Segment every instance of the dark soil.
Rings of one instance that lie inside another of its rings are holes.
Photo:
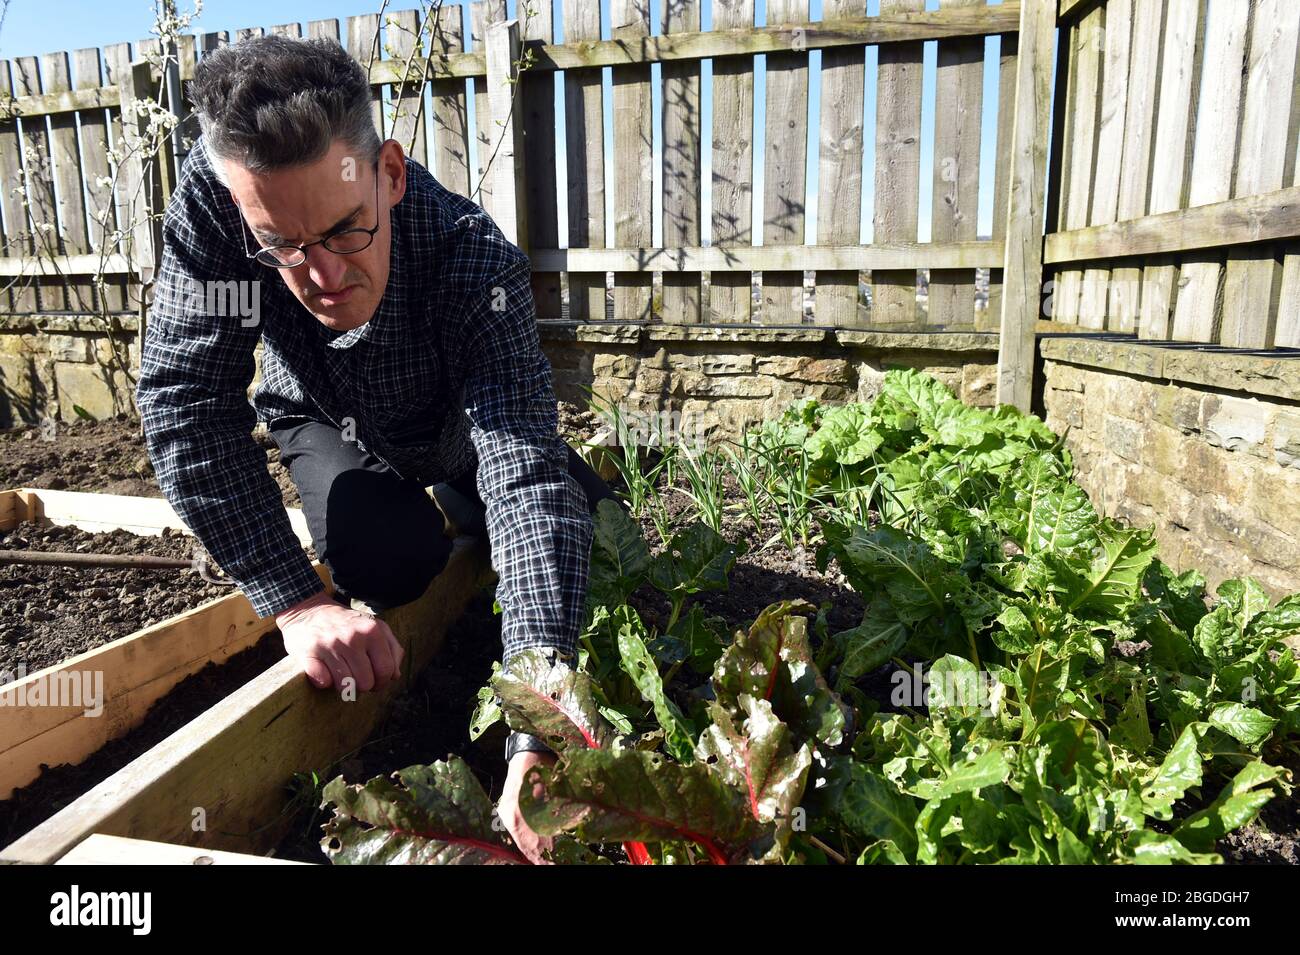
[[[700,593],[691,598],[706,613],[724,618],[730,630],[749,626],[762,610],[776,601],[799,598],[819,607],[828,603],[827,621],[830,634],[859,625],[864,609],[863,601],[833,564],[824,574],[816,568],[815,549],[796,541],[792,550],[780,538],[778,523],[769,517],[757,532],[750,516],[741,509],[741,492],[733,476],[727,475],[723,478],[724,504],[721,525],[722,535],[741,552],[729,579],[729,587],[726,591]],[[695,506],[681,490],[687,485],[679,478],[676,488],[661,489],[661,498],[673,528],[679,529],[694,519]],[[647,622],[659,626],[666,624],[670,605],[666,598],[648,586],[637,592],[637,605]],[[665,546],[652,519],[644,515],[639,523],[653,553],[659,553]]]
[[[449,631],[442,650],[420,676],[415,687],[395,700],[384,722],[367,743],[332,767],[301,767],[304,773],[316,771],[322,785],[341,774],[350,783],[359,783],[415,764],[426,764],[457,755],[466,762],[495,801],[502,792],[506,768],[503,756],[506,730],[499,722],[475,743],[467,735],[479,689],[489,681],[492,665],[501,655],[501,620],[492,611],[492,596],[486,592],[475,597],[464,614]],[[288,834],[273,854],[277,857],[309,862],[328,862],[320,847],[321,827],[330,814],[319,810],[319,789],[302,798]]]
[[[0,670],[15,672],[21,663],[28,674],[92,649],[190,609],[206,601],[233,593],[233,588],[210,583],[191,570],[179,570],[49,566],[16,563],[0,565]],[[146,555],[192,559],[202,551],[194,538],[166,528],[160,536],[141,536],[122,530],[94,534],[74,527],[22,522],[8,531],[0,532],[0,549]]]
[[[140,434],[138,421],[123,415],[100,421],[51,422],[46,426],[37,425],[10,429],[0,434],[0,489],[27,487],[59,490],[71,490],[155,497],[161,496]]]
[[[6,846],[47,819],[236,690],[262,673],[285,655],[280,633],[276,630],[265,635],[258,644],[235,655],[220,665],[210,664],[183,680],[150,708],[141,724],[123,736],[111,741],[77,766],[65,765],[44,768],[42,774],[28,786],[16,790],[10,800],[0,801],[0,847]]]
[[[23,487],[157,497],[162,497],[141,434],[138,420],[124,415],[98,421],[52,422],[49,426],[34,425],[0,431],[0,490]],[[272,438],[258,430],[253,437],[267,453],[268,468],[279,486],[286,506],[300,507],[298,495],[287,470],[279,465],[279,452]]]
[[[1228,864],[1279,864],[1300,865],[1300,801],[1293,795],[1274,798],[1262,808],[1256,821],[1218,841],[1216,849]],[[1292,782],[1300,785],[1300,758],[1293,751],[1279,756],[1266,755],[1266,762],[1286,767],[1292,773]],[[1223,780],[1220,785],[1205,788],[1205,803],[1212,801],[1228,780]]]
[[[565,401],[558,401],[558,432],[575,445],[589,442],[594,438],[603,425],[600,417],[595,412]]]
[[[0,566],[0,671],[31,673],[228,594],[235,589],[210,583],[192,571],[62,567],[10,564]],[[254,646],[219,665],[211,664],[187,678],[152,706],[139,727],[105,746],[77,766],[47,767],[39,778],[0,804],[0,847],[27,832],[285,656],[279,632],[274,630]],[[120,416],[108,420],[62,422],[0,431],[0,490],[20,487],[161,497],[136,420]],[[192,559],[204,553],[196,539],[177,530],[165,530],[157,536],[118,531],[93,533],[74,528],[24,522],[0,535],[0,549],[135,554]],[[272,438],[260,432],[253,437],[267,453],[268,469],[279,485],[286,506],[300,506],[299,498]]]

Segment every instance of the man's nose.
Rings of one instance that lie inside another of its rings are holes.
[[[314,245],[306,250],[307,258],[306,262],[312,282],[321,289],[327,291],[337,291],[347,268],[342,256],[328,250],[322,245]]]

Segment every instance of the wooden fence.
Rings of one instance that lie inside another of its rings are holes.
[[[1049,266],[1051,322],[1064,328],[1130,333],[1143,340],[1209,343],[1237,349],[1300,348],[1300,183],[1296,161],[1300,87],[1296,82],[1300,4],[1287,0],[1061,0],[1061,57],[1058,61],[1052,183],[1044,257]]]
[[[1292,0],[1026,0],[989,5],[983,0],[880,0],[880,15],[865,17],[865,0],[824,0],[822,20],[809,23],[808,0],[767,0],[767,26],[755,26],[753,0],[713,0],[711,30],[701,31],[701,0],[664,0],[662,22],[651,24],[649,0],[604,0],[612,29],[603,40],[596,0],[563,0],[564,43],[554,42],[552,0],[536,0],[510,25],[502,0],[472,3],[467,30],[457,6],[438,11],[436,28],[412,56],[423,25],[416,10],[312,22],[305,33],[338,38],[371,71],[377,120],[449,187],[478,200],[531,256],[541,319],[789,324],[1002,331],[999,400],[1028,405],[1036,331],[1064,330],[1252,349],[1300,348],[1300,183],[1296,161],[1300,90],[1295,78],[1300,5]],[[104,164],[89,145],[103,129],[119,134],[118,90],[129,61],[125,44],[75,53],[75,85],[64,53],[18,60],[0,67],[0,91],[12,90],[17,118],[0,123],[0,171],[6,225],[27,216],[9,187],[18,182],[18,142],[35,158],[24,167],[31,220],[53,225],[70,278],[16,286],[0,307],[16,312],[70,308],[85,256],[103,250],[82,206],[127,201],[98,187]],[[985,36],[1000,36],[992,236],[976,236]],[[932,169],[922,169],[922,51],[937,42]],[[875,149],[873,242],[860,243],[863,149]],[[135,260],[116,248],[113,305],[130,311]],[[867,50],[877,48],[875,130],[861,123]],[[753,154],[757,57],[767,73],[763,154]],[[805,243],[805,195],[810,162],[818,163],[818,234]],[[192,73],[194,59],[227,39],[208,33],[181,44],[181,81]],[[917,242],[920,178],[933,180],[931,242]],[[816,155],[807,150],[811,70],[821,70]],[[661,163],[662,243],[654,243],[654,162]],[[977,309],[976,270],[989,270],[989,311]],[[392,114],[395,100],[419,101],[427,82],[430,109]],[[605,128],[602,70],[612,73],[612,127]],[[567,179],[557,191],[556,148],[563,127]],[[763,170],[760,222],[753,221],[754,169]],[[662,127],[652,128],[652,81],[660,84]],[[928,275],[928,306],[918,309],[918,274]],[[705,190],[711,200],[710,242],[703,244]],[[701,128],[703,97],[712,98],[712,130]],[[555,73],[563,75],[563,111],[556,115]],[[22,272],[11,247],[0,274]],[[568,234],[560,242],[560,201],[567,203]],[[707,139],[713,180],[701,181]],[[164,200],[174,166],[155,185]],[[812,272],[811,309],[806,308],[805,272]],[[606,235],[606,188],[613,227]],[[518,102],[506,93],[518,75]],[[272,29],[300,36],[300,25]],[[605,169],[607,140],[616,162]]]

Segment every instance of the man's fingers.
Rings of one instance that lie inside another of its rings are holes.
[[[332,675],[334,688],[341,691],[348,685],[347,681],[355,679],[353,671],[347,659],[337,652],[327,652],[322,653],[321,657],[329,668]]]
[[[381,631],[373,635],[367,644],[370,663],[375,677],[375,689],[381,689],[388,685],[398,674],[398,663],[395,655],[396,641],[391,638],[391,633],[385,633],[386,626]]]
[[[374,674],[371,668],[370,661],[364,646],[354,646],[345,641],[339,641],[336,646],[336,652],[342,663],[350,671],[350,675],[355,678],[356,689],[362,692],[370,692],[374,687]]]
[[[395,677],[400,673],[401,667],[405,654],[405,650],[387,625],[380,621],[388,645],[389,645],[394,665],[393,675]]]
[[[325,689],[330,687],[334,681],[330,668],[319,659],[312,657],[299,659],[300,665],[310,682],[318,689]]]

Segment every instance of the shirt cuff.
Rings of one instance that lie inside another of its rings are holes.
[[[260,618],[273,616],[309,598],[325,591],[325,587],[320,577],[305,556],[301,554],[302,560],[281,574],[274,576],[265,576],[239,582],[241,589]]]

